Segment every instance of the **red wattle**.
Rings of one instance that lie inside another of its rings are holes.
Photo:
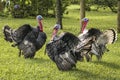
[[[43,31],[43,26],[41,21],[39,21],[39,28],[42,33]]]
[[[81,33],[83,33],[84,30],[87,24],[87,22],[83,22],[82,25]]]

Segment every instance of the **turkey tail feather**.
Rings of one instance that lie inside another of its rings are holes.
[[[113,44],[117,39],[117,32],[113,29],[109,29],[105,31],[104,34],[105,35],[107,36],[108,40],[108,44]]]
[[[7,25],[6,24],[3,28],[4,39],[7,41],[12,42],[13,42],[12,38],[11,37],[11,33],[12,29]]]

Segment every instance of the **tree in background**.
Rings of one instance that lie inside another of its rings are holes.
[[[21,18],[28,17],[30,14],[31,9],[30,4],[30,0],[18,0],[20,1],[16,0],[18,1],[14,0],[11,0],[11,2],[10,6],[11,10],[9,11],[11,11],[11,15],[15,18]]]
[[[0,12],[2,12],[4,8],[4,6],[3,2],[0,1]]]
[[[10,9],[10,0],[1,0],[0,3],[0,16],[4,16],[9,15]]]
[[[80,27],[82,27],[82,20],[85,16],[85,0],[80,0]]]
[[[48,11],[53,7],[53,3],[52,0],[38,0],[37,4],[38,14],[40,14],[44,16],[48,16]]]
[[[56,0],[10,0],[10,4],[7,8],[7,13],[11,13],[9,14],[11,15],[15,18],[22,18],[31,16],[35,16],[39,14],[43,15],[44,16],[51,17],[55,17],[56,15]],[[71,3],[71,0],[61,0],[61,14],[63,15],[65,11],[67,6]],[[5,4],[7,3],[6,0],[2,0],[6,3]],[[2,6],[1,4],[0,6]],[[51,13],[52,12],[54,13]]]
[[[81,0],[71,0],[71,3],[74,4],[79,4],[79,1]]]
[[[55,15],[57,19],[57,22],[55,22],[61,25],[61,29],[63,29],[62,20],[62,18],[67,6],[69,6],[70,2],[71,1],[65,0],[56,0],[56,4],[55,7],[56,7],[55,11]]]
[[[117,21],[118,24],[117,26],[118,32],[119,34],[120,32],[120,0],[118,0],[118,15],[117,19],[118,23]]]
[[[53,4],[52,0],[17,0],[17,1],[15,0],[11,0],[11,13],[13,17],[18,18],[22,18],[30,16],[35,16],[39,14],[44,15],[42,16],[47,16],[48,15],[48,11],[50,10],[53,5]]]
[[[115,4],[117,4],[117,0],[86,0],[87,4],[88,6],[89,4],[89,7],[93,5],[94,5],[98,6],[96,7],[96,11],[98,11],[99,8],[102,7],[105,9],[106,7],[111,8],[109,9],[113,12],[117,12],[117,8],[116,10],[117,5]]]
[[[56,23],[61,25],[61,30],[62,28],[62,4],[61,0],[56,0],[56,14],[57,22]]]

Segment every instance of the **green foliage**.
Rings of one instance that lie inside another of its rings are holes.
[[[53,3],[52,0],[42,0],[40,1],[39,1],[37,5],[38,7],[38,14],[40,14],[46,16],[48,15],[48,10],[52,8],[53,7]]]
[[[43,15],[44,16],[49,16],[51,13],[48,12],[50,11],[54,12],[51,14],[55,17],[56,12],[55,14],[56,1],[54,0],[20,0],[14,1],[16,0],[11,0],[11,2],[10,6],[7,7],[7,8],[11,14],[14,18],[22,18],[30,16],[35,16],[39,14]],[[61,4],[62,8],[61,12],[62,10],[62,14],[65,12],[66,8],[70,3],[70,1],[66,0],[62,0],[62,6]],[[20,6],[18,7],[20,8],[15,8],[16,5]]]
[[[0,0],[0,12],[2,12],[4,8],[4,2],[1,2]]]
[[[70,1],[66,0],[62,0],[62,13],[64,13],[68,5],[69,6],[70,5]]]
[[[7,5],[6,6],[6,1],[2,0],[1,2],[0,0],[0,16],[3,17],[7,17],[9,14],[9,9]]]
[[[10,9],[10,11],[13,17],[16,18],[21,18],[28,17],[29,16],[28,12],[29,13],[31,9],[30,4],[31,3],[27,0],[21,0],[17,1],[11,0]]]
[[[78,62],[76,66],[77,66],[76,69],[74,69],[70,71],[59,71],[54,63],[50,60],[48,56],[44,54],[45,46],[40,50],[37,52],[34,59],[25,59],[22,57],[18,57],[18,51],[16,46],[16,48],[10,47],[11,43],[6,42],[3,37],[2,31],[2,27],[7,24],[13,28],[18,28],[18,26],[20,26],[26,23],[33,25],[31,26],[36,26],[37,24],[37,22],[35,18],[33,19],[20,19],[6,18],[2,18],[0,17],[0,42],[0,80],[120,80],[120,52],[119,48],[120,40],[120,34],[118,34],[118,40],[112,45],[108,45],[108,47],[110,51],[105,53],[103,56],[101,61],[97,61],[95,56],[93,56],[93,61],[91,62],[85,62],[87,61],[82,62]],[[87,12],[86,13],[86,17],[90,18],[89,19],[89,22],[87,26],[88,29],[92,27],[93,27],[97,28],[101,30],[105,30],[111,28],[117,29],[116,16],[117,14],[107,11],[101,11],[101,10],[98,12],[93,11]],[[67,9],[69,12],[69,14],[64,14],[63,23],[64,29],[63,31],[68,31],[76,35],[78,35],[80,30],[79,11],[79,5],[70,5],[72,6],[68,6]],[[56,19],[54,18],[47,18],[43,16],[44,17],[43,24],[44,28],[44,32],[46,32],[48,38],[46,43],[48,43],[50,39],[52,32],[53,27],[56,21]],[[62,30],[60,30],[59,33],[62,32]]]
[[[88,5],[95,5],[99,6],[95,9],[97,10],[101,7],[105,7],[103,8],[109,7],[110,8],[112,12],[117,12],[116,8],[117,6],[117,0],[87,0]]]
[[[53,5],[52,0],[37,0],[39,1],[33,0],[24,0],[16,1],[12,0],[11,3],[11,12],[13,17],[17,18],[21,17],[19,18],[31,16],[37,16],[35,15],[40,14],[46,16],[48,15],[48,11],[52,6]],[[14,9],[15,5],[19,5],[19,8],[15,8]]]
[[[10,11],[13,17],[17,18],[21,18],[31,16],[35,16],[39,14],[43,15],[44,16],[49,16],[49,12],[51,9],[54,13],[53,14],[55,18],[55,13],[56,1],[54,0],[36,0],[38,1],[34,0],[19,0],[17,1],[11,0]],[[62,14],[65,12],[66,8],[69,4],[71,2],[64,0],[62,0]],[[19,8],[15,8],[16,5],[19,5]]]
[[[4,0],[2,4],[0,2],[0,11],[4,9],[5,13],[5,14],[9,15],[9,14],[16,18],[22,18],[31,16],[35,16],[39,14],[46,16],[53,17],[55,17],[56,13],[55,10],[56,4],[56,0],[10,0],[11,2],[10,1],[10,6],[6,6],[6,7],[5,9],[5,4],[6,4],[5,0]],[[92,6],[96,6],[95,9],[97,12],[101,7],[105,9],[108,7],[109,7],[112,12],[117,12],[117,1],[119,0],[86,0],[86,9],[87,11],[91,11],[92,7],[91,9]],[[65,12],[66,14],[70,13],[66,10],[67,6],[69,6],[71,4],[80,4],[80,0],[61,0],[62,2],[62,16]],[[19,5],[21,7],[17,9],[14,8],[15,5]]]
[[[71,0],[71,3],[74,4],[80,4],[80,0]]]

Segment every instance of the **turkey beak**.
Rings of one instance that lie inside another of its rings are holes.
[[[82,20],[82,25],[81,32],[82,34],[85,29],[88,22],[89,21],[86,21]]]

